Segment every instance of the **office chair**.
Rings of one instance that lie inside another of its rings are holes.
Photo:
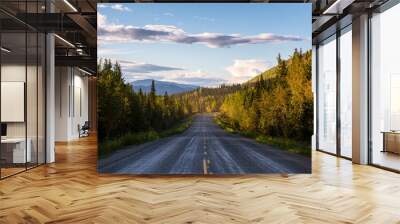
[[[89,130],[90,128],[89,121],[85,121],[84,125],[81,128],[79,124],[78,123],[79,138],[81,137],[85,137],[89,136]]]

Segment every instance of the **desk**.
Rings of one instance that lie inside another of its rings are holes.
[[[398,154],[400,154],[400,131],[388,131],[384,132],[380,132],[383,133],[383,148],[382,152],[390,152]]]
[[[6,163],[12,163],[16,164],[21,163],[31,162],[31,139],[28,138],[27,141],[28,143],[25,152],[25,138],[8,138],[4,139],[1,139],[2,150],[1,155],[2,153],[2,159],[5,159]]]

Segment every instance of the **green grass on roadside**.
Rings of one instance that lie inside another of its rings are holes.
[[[134,133],[128,133],[120,137],[111,140],[107,140],[100,144],[98,150],[98,157],[103,158],[111,153],[124,147],[124,146],[140,144],[151,141],[177,134],[184,132],[188,128],[189,128],[192,122],[192,118],[189,118],[170,128],[160,132],[153,131],[153,130],[149,131]]]
[[[220,116],[215,117],[215,122],[222,128],[226,131],[235,134],[239,134],[246,137],[254,139],[258,142],[275,146],[281,149],[291,152],[301,154],[307,156],[311,156],[311,149],[308,143],[296,141],[292,139],[275,137],[264,135],[255,132],[243,131],[239,130],[231,125],[228,121]]]

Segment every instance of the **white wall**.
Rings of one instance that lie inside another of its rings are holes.
[[[73,107],[74,112],[71,120],[72,124],[71,135],[75,138],[79,137],[78,128],[78,124],[82,126],[86,120],[87,122],[88,120],[88,79],[86,76],[82,76],[82,73],[79,72],[77,76],[77,70],[75,70],[74,81],[73,86],[74,84],[74,93],[73,91],[74,96],[72,96],[74,99],[74,109]]]
[[[56,129],[55,136],[55,141],[68,141],[79,138],[78,125],[83,125],[88,119],[88,78],[81,72],[78,69],[70,67],[56,67],[56,75],[55,108],[55,125]]]
[[[56,67],[55,70],[55,141],[67,141],[68,139],[69,126],[68,124],[69,110],[69,97],[68,95],[70,82],[69,68],[65,67]]]

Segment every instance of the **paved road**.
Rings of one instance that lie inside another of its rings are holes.
[[[98,172],[133,174],[234,174],[257,173],[307,173],[311,172],[311,158],[284,151],[268,145],[257,143],[256,141],[226,132],[213,122],[213,115],[205,114],[194,116],[192,125],[184,132],[180,134],[139,145],[130,146],[116,152],[107,158],[98,161]]]

